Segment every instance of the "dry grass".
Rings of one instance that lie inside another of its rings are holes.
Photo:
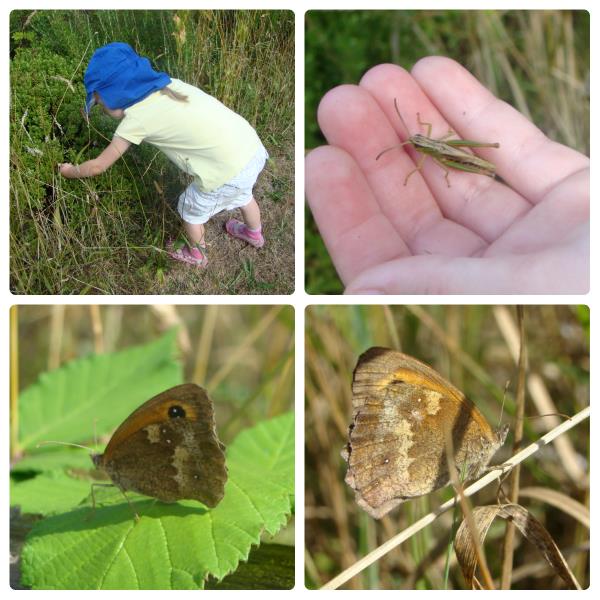
[[[12,11],[11,16],[11,193],[10,268],[12,292],[24,294],[292,294],[294,287],[294,17],[292,11],[152,11],[111,10],[105,11]],[[87,124],[78,115],[84,100],[83,72],[94,48],[117,39],[129,43],[152,61],[155,67],[205,90],[251,123],[271,156],[254,190],[261,209],[267,245],[258,252],[223,234],[224,212],[208,224],[209,267],[200,272],[170,260],[165,251],[167,241],[181,234],[181,219],[174,208],[177,198],[190,181],[159,152],[145,144],[132,148],[102,176],[79,181],[60,178],[55,167],[60,162],[79,162],[96,157],[112,136],[117,123],[93,110]],[[17,83],[27,76],[34,83],[20,88]]]
[[[377,523],[355,505],[352,491],[344,484],[345,466],[339,454],[347,439],[347,427],[352,415],[350,386],[357,355],[372,345],[394,346],[431,364],[472,399],[494,427],[498,422],[502,400],[506,394],[505,421],[510,423],[518,369],[504,328],[498,325],[507,315],[516,323],[515,308],[489,307],[309,307],[306,328],[306,526],[307,584],[312,587],[321,586],[344,569],[437,506],[452,494],[451,488],[408,502]],[[539,414],[531,395],[539,376],[555,406],[553,413],[573,414],[589,403],[589,346],[585,309],[562,307],[527,307],[525,312],[529,366],[525,416]],[[451,553],[448,580],[443,577],[448,545],[452,537],[452,515],[447,514],[348,582],[347,588],[463,588],[464,581]],[[589,424],[582,424],[574,431],[558,439],[567,439],[571,449],[564,453],[556,442],[522,465],[520,489],[533,487],[562,492],[578,502],[577,506],[588,505]],[[520,500],[549,530],[583,587],[589,586],[589,530],[555,503],[545,502],[524,496]],[[552,573],[543,567],[535,550],[516,535],[511,589],[560,587]],[[500,549],[504,533],[502,525],[493,524],[484,549],[495,586],[499,587],[502,557]],[[553,426],[546,418],[525,419],[525,442],[536,440]],[[496,503],[496,490],[491,485],[472,499],[475,506]],[[500,463],[511,454],[512,434],[493,462]],[[584,475],[574,473],[568,463],[571,451]]]
[[[230,217],[242,219],[240,211],[222,212],[214,216],[206,225],[206,236],[209,264],[207,269],[200,270],[170,261],[168,268],[163,271],[160,278],[150,277],[145,285],[140,286],[138,293],[161,294],[291,294],[294,289],[294,195],[288,195],[279,201],[260,201],[272,195],[273,180],[268,164],[265,171],[259,178],[255,191],[255,196],[260,205],[263,230],[266,241],[265,246],[258,250],[239,240],[234,239],[225,232],[225,224]],[[293,160],[278,159],[278,169],[287,171],[293,182]],[[172,221],[178,222],[179,216],[172,211]],[[284,166],[280,164],[284,160],[288,163]]]

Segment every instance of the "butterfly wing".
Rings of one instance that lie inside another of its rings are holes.
[[[408,498],[424,495],[447,484],[446,432],[450,430],[455,461],[459,470],[469,478],[474,477],[489,460],[501,443],[483,416],[463,394],[429,366],[399,352],[383,348],[371,348],[360,357],[354,372],[353,383],[353,422],[350,427],[349,441],[343,455],[348,464],[346,481],[355,491],[358,504],[373,516],[379,518]]]
[[[213,508],[222,499],[227,478],[224,449],[217,436],[212,403],[205,391],[195,384],[184,384],[170,389],[149,400],[130,415],[115,432],[99,462],[117,486],[125,490],[131,490],[168,502],[184,499],[195,499]]]

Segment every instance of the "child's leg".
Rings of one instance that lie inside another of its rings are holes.
[[[184,227],[188,243],[177,247],[171,242],[169,243],[168,250],[169,255],[175,260],[199,267],[207,267],[208,261],[206,256],[205,239],[204,235],[205,231],[203,224],[196,224],[190,223],[184,220]]]
[[[265,242],[262,232],[260,208],[252,194],[252,189],[256,182],[258,176],[262,170],[268,157],[267,151],[262,146],[243,171],[230,182],[243,192],[238,197],[228,208],[240,208],[243,216],[244,222],[231,218],[226,224],[226,230],[231,235],[246,242],[256,248],[262,247]],[[249,195],[251,199],[246,204],[240,205]]]
[[[258,204],[253,196],[251,200],[247,205],[241,207],[241,210],[245,223],[250,230],[257,231],[261,231],[261,219],[260,210]]]
[[[260,214],[260,210],[253,196],[251,201],[244,206],[240,207],[245,222],[234,219],[230,219],[226,224],[226,229],[229,234],[248,243],[256,248],[262,247],[265,242],[262,232]]]
[[[203,248],[205,247],[205,229],[203,224],[195,224],[184,221],[184,226],[187,238],[191,246],[199,246]]]

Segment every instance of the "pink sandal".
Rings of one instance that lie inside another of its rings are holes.
[[[205,268],[208,263],[208,259],[205,253],[205,248],[196,246],[192,247],[184,243],[180,242],[176,243],[170,240],[167,245],[167,254],[173,259],[200,268]]]
[[[230,219],[225,226],[227,233],[234,237],[244,241],[256,248],[260,248],[264,245],[265,241],[261,231],[257,232],[254,232],[249,229],[246,224],[236,219]]]

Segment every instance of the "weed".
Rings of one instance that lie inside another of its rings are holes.
[[[108,11],[13,11],[10,16],[11,36],[10,188],[11,198],[10,258],[11,291],[23,294],[66,294],[95,293],[118,294],[173,293],[223,293],[223,282],[240,268],[225,251],[228,240],[222,230],[215,234],[211,263],[219,277],[198,276],[168,261],[163,251],[167,239],[177,236],[181,221],[175,209],[176,199],[188,182],[178,169],[148,144],[134,147],[104,175],[87,180],[64,180],[57,175],[58,162],[81,162],[97,156],[113,136],[116,122],[94,110],[88,123],[82,117],[85,95],[82,73],[94,49],[113,40],[125,41],[151,60],[156,68],[204,89],[250,121],[265,142],[277,167],[277,198],[259,191],[270,186],[259,180],[257,195],[266,224],[286,222],[293,226],[293,202],[281,202],[281,198],[293,198],[293,164],[294,68],[293,13],[282,11]],[[293,232],[275,236],[271,244],[280,244],[276,254],[264,253],[257,258],[256,272],[277,273],[270,293],[290,293],[293,289]],[[288,254],[284,269],[274,269],[269,261]]]

